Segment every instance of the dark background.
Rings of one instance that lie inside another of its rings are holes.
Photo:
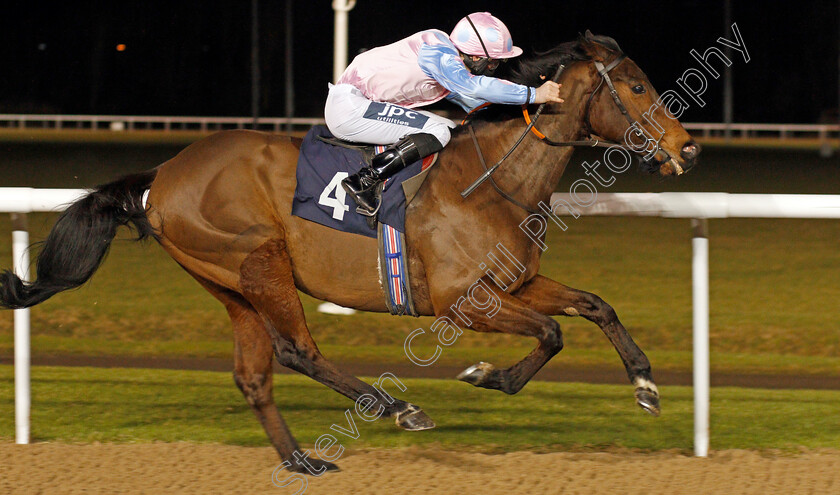
[[[173,1],[147,0],[114,2],[23,2],[1,9],[0,20],[0,113],[27,113],[251,116],[250,44],[251,1]],[[386,44],[423,29],[436,28],[449,32],[460,18],[473,11],[488,10],[508,24],[516,44],[529,53],[569,40],[587,29],[614,37],[646,73],[660,93],[677,87],[675,82],[686,69],[700,66],[688,53],[693,48],[702,53],[720,36],[734,40],[731,30],[724,26],[723,1],[652,1],[523,2],[513,1],[406,2],[361,0],[349,15],[349,59],[361,49]],[[738,122],[815,122],[836,116],[838,104],[838,32],[840,4],[837,0],[789,2],[732,0],[732,19],[738,26],[751,58],[748,64],[734,51],[734,120]],[[329,0],[294,1],[294,56],[295,116],[320,118],[332,69],[333,13]],[[260,114],[267,117],[285,115],[285,0],[260,0],[260,57],[261,79]],[[722,121],[722,79],[709,80],[705,109],[693,104],[682,119],[686,121]],[[127,46],[124,52],[115,50],[120,42]]]

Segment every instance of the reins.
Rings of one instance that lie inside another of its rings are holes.
[[[535,125],[537,120],[547,103],[542,103],[535,114],[533,121],[529,124],[515,143],[510,149],[498,162],[488,169],[466,189],[461,194],[462,198],[466,198],[480,185],[491,176],[500,165],[508,158],[524,139],[530,131]],[[557,82],[566,65],[560,64],[552,80],[553,82]]]
[[[555,141],[549,138],[541,132],[534,126],[530,130],[539,140],[548,145],[558,147],[568,146],[577,147],[608,147],[612,145],[610,142],[599,140],[587,140],[565,141]],[[522,106],[523,116],[526,123],[531,123],[531,118],[526,104]]]
[[[533,209],[522,203],[503,191],[497,184],[491,175],[487,175],[494,188],[502,197],[508,201],[530,213],[544,216],[544,214],[537,210]],[[473,128],[471,124],[468,124],[468,129],[476,149],[481,164],[487,174],[488,169]]]
[[[611,70],[617,66],[626,58],[626,54],[621,54],[606,67],[601,62],[592,60],[601,78],[598,85],[590,94],[585,107],[584,114],[584,123],[587,133],[591,135],[591,125],[589,121],[589,110],[594,97],[599,91],[606,80],[610,93],[619,109],[631,125],[634,122],[620,98],[608,74]],[[542,142],[551,146],[560,147],[564,146],[583,147],[609,147],[615,145],[615,143],[598,140],[554,141],[542,133],[535,126],[530,129]],[[528,124],[531,120],[527,105],[523,105],[523,117]],[[536,121],[536,114],[534,120]]]

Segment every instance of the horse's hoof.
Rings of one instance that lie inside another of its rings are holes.
[[[318,459],[312,458],[307,458],[304,463],[297,461],[291,463],[291,466],[288,467],[289,471],[316,476],[319,476],[331,471],[340,471],[339,467],[336,464]]]
[[[492,364],[484,362],[480,362],[469,367],[460,373],[457,377],[457,379],[471,384],[475,386],[481,386],[487,377],[495,368]]]
[[[431,418],[417,406],[409,405],[409,407],[402,411],[395,414],[395,421],[396,425],[408,431],[419,431],[431,429],[435,427],[435,424]]]
[[[660,404],[658,395],[654,392],[645,388],[637,388],[635,391],[635,396],[637,404],[645,411],[656,417],[660,416]]]
[[[340,471],[339,467],[336,464],[318,459],[308,459],[309,464],[314,467],[316,471],[322,474],[328,472],[336,471]]]

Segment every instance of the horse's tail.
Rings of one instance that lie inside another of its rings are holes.
[[[93,191],[71,204],[61,215],[45,240],[37,257],[36,273],[37,277],[33,283],[25,282],[9,270],[0,273],[0,306],[8,308],[25,308],[41,303],[58,292],[78,287],[88,281],[103,261],[119,226],[132,224],[136,230],[139,240],[155,235],[153,227],[147,219],[143,205],[143,195],[149,188],[157,173],[156,169],[124,177],[116,181],[96,187]]]

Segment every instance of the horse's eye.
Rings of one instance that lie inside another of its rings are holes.
[[[646,92],[646,90],[644,86],[640,84],[633,87],[632,86],[632,91],[637,94],[642,94]]]

